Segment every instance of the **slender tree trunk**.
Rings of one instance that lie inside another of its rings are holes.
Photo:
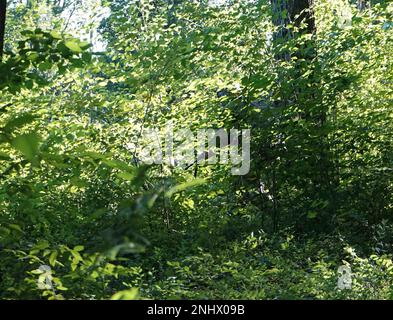
[[[0,62],[1,62],[3,54],[4,46],[5,31],[6,13],[7,0],[0,0]]]
[[[297,51],[290,53],[280,45],[306,34],[314,35],[316,31],[315,17],[313,11],[313,0],[271,0],[273,18],[273,22],[277,29],[273,37],[273,42],[277,50],[276,59],[280,61],[284,60],[289,61],[296,56],[297,60],[293,61],[294,67],[293,74],[288,76],[298,78],[306,72],[310,87],[296,86],[289,90],[285,83],[288,75],[284,74],[280,76],[279,85],[287,88],[280,95],[281,99],[274,104],[285,108],[290,105],[296,104],[301,111],[301,116],[306,120],[310,133],[305,132],[299,135],[298,139],[304,150],[315,150],[312,154],[305,154],[300,157],[308,159],[310,170],[314,174],[309,177],[305,176],[304,181],[310,179],[310,183],[305,193],[316,195],[322,200],[327,200],[330,204],[330,199],[334,193],[330,185],[330,173],[332,167],[328,137],[326,133],[327,107],[323,102],[321,88],[319,84],[319,64],[316,60],[317,52],[314,37],[304,40],[302,44],[297,45]],[[273,219],[276,229],[279,223],[278,210],[279,200],[276,195],[274,202]],[[275,194],[279,195],[280,179],[277,174],[275,178]],[[296,31],[289,27],[289,23],[296,27]],[[285,159],[285,153],[282,158]]]
[[[301,24],[304,21],[307,25],[306,29],[301,29],[300,32],[304,32],[313,33],[315,30],[315,21],[312,9],[313,0],[271,0],[272,9],[273,17],[273,22],[278,28],[278,32],[276,32],[274,36],[276,40],[280,38],[284,39],[292,36],[290,32],[287,27],[290,22],[299,28]]]

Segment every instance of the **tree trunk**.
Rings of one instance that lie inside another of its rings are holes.
[[[0,62],[1,62],[3,54],[4,46],[5,28],[6,16],[6,12],[7,0],[0,0]]]
[[[303,20],[307,25],[306,29],[300,29],[301,32],[313,33],[315,30],[315,21],[314,16],[312,12],[312,6],[313,0],[271,0],[272,9],[273,15],[273,23],[278,27],[278,31],[273,38],[277,39],[282,38],[291,37],[291,34],[287,27],[290,22],[299,28]]]
[[[313,35],[316,31],[315,17],[313,11],[313,0],[271,0],[273,16],[273,22],[277,29],[273,37],[273,42],[277,51],[276,58],[279,62],[283,60],[292,61],[294,68],[291,74],[287,75],[285,69],[279,77],[279,88],[286,88],[279,94],[281,99],[273,103],[277,106],[285,108],[291,105],[297,105],[298,115],[306,121],[308,130],[303,133],[299,132],[298,141],[305,153],[299,154],[299,161],[306,161],[309,168],[314,174],[310,176],[305,175],[297,188],[303,188],[304,184],[309,186],[304,190],[309,198],[313,195],[330,203],[330,199],[334,192],[330,186],[330,174],[332,167],[328,137],[325,129],[327,120],[327,107],[323,102],[321,88],[319,80],[320,66],[316,60],[317,54],[314,36],[303,40],[301,44],[296,44],[295,52],[290,53],[287,49],[286,42],[307,34]],[[296,86],[288,89],[286,82],[287,77],[296,78],[300,77],[307,72],[308,87]],[[275,184],[276,194],[279,196],[280,180],[286,180],[285,175],[280,178],[277,174]],[[275,209],[273,213],[273,220],[277,229],[278,219],[277,215],[279,210]],[[280,157],[284,162],[288,154],[283,153]],[[273,199],[275,208],[277,208],[279,199]],[[284,121],[283,133],[286,130]],[[295,26],[295,30],[288,25]],[[311,155],[308,150],[313,150]],[[325,218],[329,219],[326,212]],[[300,220],[300,225],[305,222]],[[290,153],[294,150],[286,150]]]

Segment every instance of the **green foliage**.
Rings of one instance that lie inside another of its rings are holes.
[[[72,67],[81,66],[81,57],[76,56],[90,46],[85,43],[79,44],[77,40],[69,40],[65,39],[57,32],[46,32],[38,28],[33,31],[22,31],[24,38],[18,42],[17,52],[8,52],[4,62],[0,64],[0,90],[8,89],[11,93],[15,93],[23,88],[32,89],[35,83],[42,85],[48,83],[51,77],[48,73],[56,67],[57,71],[61,74]]]
[[[30,7],[19,1],[12,1],[7,26],[7,44],[0,70],[0,299],[6,299],[347,299],[392,299],[393,200],[392,59],[392,5],[383,1],[362,11],[344,1],[315,1],[314,12],[317,30],[311,35],[298,23],[277,26],[272,23],[272,11],[269,1],[230,1],[223,5],[213,5],[207,1],[129,1],[103,1],[111,9],[98,28],[106,42],[103,52],[97,53],[87,41],[77,39],[65,16],[75,3],[67,0],[61,8],[56,1],[31,1]],[[194,165],[187,169],[179,166],[141,164],[137,155],[143,143],[141,133],[143,126],[164,130],[169,119],[175,128],[250,128],[252,133],[251,172],[244,176],[232,176],[226,165]],[[352,289],[338,289],[338,268],[344,265],[352,269]],[[97,31],[85,21],[77,21],[88,35]],[[284,26],[287,36],[282,38],[276,36]]]

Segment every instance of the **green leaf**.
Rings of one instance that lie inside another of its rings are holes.
[[[80,245],[76,246],[72,249],[75,251],[79,252],[84,250],[84,246]]]
[[[132,289],[121,291],[114,294],[111,298],[111,300],[133,300],[138,299],[139,293],[137,288],[132,288]]]
[[[49,258],[49,262],[51,266],[54,266],[55,265],[58,254],[57,251],[53,251],[50,256]]]
[[[46,61],[41,63],[40,63],[38,67],[39,70],[42,71],[46,71],[51,69],[52,65],[50,62]]]
[[[92,54],[88,52],[83,52],[82,56],[82,60],[87,63],[90,63],[92,59]]]
[[[49,245],[48,241],[44,240],[42,240],[38,242],[33,248],[33,249],[38,250],[43,250],[49,247]]]
[[[35,61],[39,56],[36,52],[32,52],[27,54],[27,59],[31,61]]]
[[[312,212],[308,212],[307,216],[309,219],[313,219],[317,217],[317,212],[313,211]]]
[[[174,186],[165,193],[165,196],[170,197],[175,193],[179,192],[191,187],[195,186],[200,185],[206,182],[205,179],[195,179],[190,181]]]
[[[72,51],[76,53],[81,53],[82,51],[82,50],[78,43],[74,41],[73,41],[70,40],[65,42],[65,46],[71,50]]]
[[[63,39],[62,38],[61,34],[57,31],[51,31],[50,34],[52,37],[53,38],[59,40]]]
[[[125,180],[130,181],[132,181],[135,177],[136,175],[131,173],[125,172],[121,172],[117,174],[118,177]]]
[[[89,49],[87,48],[91,47],[91,44],[89,42],[83,41],[79,43],[79,47],[84,50]]]
[[[31,80],[27,80],[25,83],[25,87],[28,89],[32,89],[34,85],[33,81]]]
[[[110,259],[113,260],[119,255],[127,254],[144,252],[145,248],[145,247],[137,243],[131,242],[125,242],[125,243],[118,245],[115,246],[111,248],[106,252],[106,256]]]
[[[32,161],[33,161],[38,152],[39,145],[40,141],[40,137],[35,133],[28,133],[30,134],[26,134],[18,136],[11,141],[11,146],[12,144],[13,148],[21,152],[27,160]]]
[[[23,233],[23,231],[19,225],[15,224],[10,224],[8,225],[9,227],[10,228],[17,231],[21,233]]]

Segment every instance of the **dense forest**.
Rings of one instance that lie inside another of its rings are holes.
[[[7,0],[0,0],[0,299],[116,299],[393,299],[393,3],[385,0]]]

